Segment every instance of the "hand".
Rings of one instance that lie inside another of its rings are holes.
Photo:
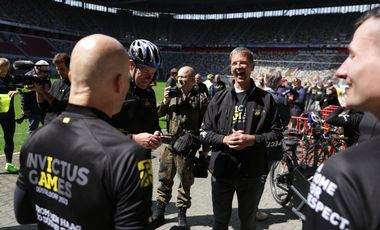
[[[169,95],[169,91],[170,87],[166,87],[164,90],[164,96],[163,103],[165,104],[169,104],[170,100]]]
[[[38,83],[33,83],[33,87],[29,89],[32,89],[30,90],[34,91],[38,93],[41,93],[45,91],[43,85]]]
[[[146,133],[134,134],[133,136],[133,140],[146,149],[155,149],[159,147],[162,143],[161,138],[161,136],[154,135],[144,132]],[[156,130],[155,134],[157,132]]]
[[[17,91],[9,91],[8,94],[8,96],[12,98],[14,95],[18,95],[20,93]]]
[[[254,145],[255,141],[255,135],[246,134],[245,135],[243,130],[239,130],[237,131],[233,131],[233,133],[229,135],[224,137],[223,142],[225,144],[232,149],[239,150],[246,148],[246,147]]]
[[[163,135],[160,131],[156,130],[153,135],[160,137],[163,137]]]

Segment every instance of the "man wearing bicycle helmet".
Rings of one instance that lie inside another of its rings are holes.
[[[303,229],[338,229],[365,230],[379,229],[380,223],[380,208],[379,204],[380,184],[379,175],[380,156],[379,152],[380,144],[380,137],[376,136],[356,146],[351,147],[327,161],[318,168],[311,182],[309,193],[307,199],[309,208],[306,213],[306,221]],[[352,40],[348,47],[349,55],[336,72],[336,76],[346,80],[348,87],[346,105],[350,108],[371,112],[380,120],[380,84],[376,83],[380,81],[380,6],[364,14],[356,23],[357,27]]]
[[[124,102],[121,112],[113,116],[114,126],[119,129],[148,151],[145,152],[150,155],[152,149],[155,149],[161,145],[161,134],[156,106],[157,104],[154,90],[150,86],[151,81],[159,68],[161,64],[161,57],[159,49],[156,45],[149,41],[141,39],[137,39],[131,43],[128,53],[130,57],[130,90]]]

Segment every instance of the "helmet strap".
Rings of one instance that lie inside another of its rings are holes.
[[[131,77],[132,82],[136,81],[135,80],[135,76],[137,71],[137,66],[134,62],[133,64],[133,68],[134,67],[133,73]]]

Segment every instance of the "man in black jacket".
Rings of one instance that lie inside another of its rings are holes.
[[[123,102],[129,88],[129,77],[128,55],[122,44],[115,39],[101,34],[94,34],[80,40],[73,49],[70,67],[71,89],[68,106],[65,111],[47,125],[35,131],[22,147],[20,158],[20,172],[15,192],[15,217],[20,224],[38,223],[38,229],[151,229],[152,178],[151,167],[151,158],[145,158],[143,148],[129,139],[111,125],[111,116],[120,111]]]
[[[209,168],[212,174],[212,194],[214,218],[214,224],[213,229],[227,229],[231,213],[233,196],[236,191],[239,202],[239,215],[241,223],[240,230],[255,229],[255,216],[258,204],[258,191],[260,184],[259,176],[268,173],[266,154],[266,145],[270,142],[281,140],[282,136],[282,129],[274,99],[269,93],[256,87],[250,76],[254,68],[253,53],[247,48],[239,47],[230,52],[231,72],[234,78],[234,84],[231,88],[217,93],[211,101],[207,109],[201,129],[201,139],[206,143],[212,145],[212,153]]]
[[[48,93],[42,88],[40,84],[35,84],[33,90],[36,91],[36,96],[39,107],[46,113],[44,121],[45,125],[56,117],[65,110],[69,98],[70,90],[70,82],[68,78],[69,67],[70,63],[70,56],[65,53],[57,53],[53,59],[53,63],[57,70],[58,74],[60,78],[53,83]]]

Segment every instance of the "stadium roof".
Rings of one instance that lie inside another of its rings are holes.
[[[224,13],[247,12],[269,10],[280,10],[304,8],[326,7],[365,4],[378,3],[378,0],[298,0],[106,0],[108,1],[100,0],[82,0],[85,2],[124,9],[143,11],[167,13],[188,14],[209,14]]]

